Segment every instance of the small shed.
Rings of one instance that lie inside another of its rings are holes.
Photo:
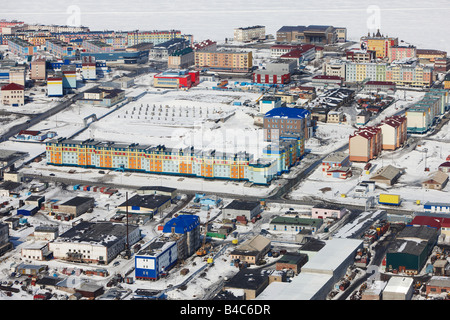
[[[83,297],[93,299],[99,296],[104,293],[104,289],[103,286],[100,286],[93,283],[82,283],[79,288],[75,290],[76,292],[80,293]]]
[[[399,178],[402,174],[402,170],[391,165],[382,168],[375,172],[375,174],[369,180],[388,185],[392,185],[396,183]]]

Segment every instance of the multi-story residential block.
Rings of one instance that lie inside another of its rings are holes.
[[[415,103],[406,110],[405,114],[407,118],[407,133],[417,133],[422,134],[428,132],[436,122],[437,118],[438,118],[447,111],[448,99],[448,91],[444,89],[430,89],[430,91],[426,93],[423,99]]]
[[[30,79],[35,80],[45,80],[47,76],[46,71],[46,60],[42,58],[38,59],[34,59],[30,64]]]
[[[50,97],[60,97],[64,95],[62,74],[61,76],[51,76],[47,77],[47,96]]]
[[[37,53],[37,47],[27,41],[23,40],[19,38],[12,38],[8,40],[8,49],[14,54],[22,57],[26,57],[31,56]]]
[[[421,60],[426,63],[427,62],[434,62],[436,58],[446,58],[447,56],[447,52],[439,50],[429,49],[417,49],[416,54],[417,58]]]
[[[362,63],[346,62],[346,71],[345,81],[351,83],[361,82],[368,81],[386,81],[386,69],[388,65],[385,63]]]
[[[444,58],[436,57],[434,63],[434,71],[436,72],[447,73],[449,70],[450,72],[450,58],[446,57]]]
[[[81,71],[83,79],[90,80],[96,80],[97,78],[97,66],[96,62],[95,57],[89,56],[86,56],[82,57],[82,69]]]
[[[199,71],[190,71],[185,69],[183,70],[168,70],[158,74],[154,75],[153,86],[157,88],[170,88],[174,89],[185,88],[187,89],[198,84],[199,82]]]
[[[395,61],[399,61],[407,59],[416,58],[416,55],[417,51],[416,47],[411,45],[407,46],[401,46],[395,45],[390,47],[390,49],[388,53],[389,62]]]
[[[77,88],[77,81],[76,66],[74,65],[65,65],[61,66],[61,71],[63,83],[63,88],[68,90],[69,91],[70,91]]]
[[[434,80],[433,69],[432,67],[422,65],[414,63],[412,64],[392,64],[386,67],[385,79],[380,81],[388,81],[396,83],[397,86],[413,87],[424,88],[429,88]]]
[[[3,105],[19,106],[23,106],[25,104],[24,87],[24,86],[18,84],[12,83],[9,84],[1,87],[1,101]]]
[[[102,142],[91,140],[81,141],[62,138],[46,142],[46,154],[47,164],[54,165],[74,166],[111,169],[121,168],[125,170],[196,177],[236,180],[247,180],[257,184],[268,184],[277,173],[276,166],[278,159],[254,159],[252,155],[246,152],[230,153],[217,152],[213,150],[197,150],[193,147],[179,148],[168,148],[163,145],[156,146],[133,144],[127,145],[118,143]]]
[[[18,67],[11,67],[9,71],[9,82],[11,83],[15,83],[25,87],[26,81],[26,68],[17,66]]]
[[[70,57],[75,56],[76,52],[76,48],[74,46],[60,40],[54,39],[48,39],[46,42],[46,50],[60,58],[66,57]]]
[[[377,127],[361,127],[349,137],[349,160],[353,162],[367,162],[371,160],[376,158],[381,153],[382,147],[382,140],[381,129]]]
[[[338,38],[337,35],[336,30],[333,26],[313,25],[307,26],[284,26],[277,31],[276,36],[276,42],[289,42],[320,44],[331,44],[336,43]],[[342,31],[342,28],[338,28],[341,30]]]
[[[277,141],[292,134],[302,136],[305,140],[309,138],[310,134],[309,130],[311,119],[311,112],[305,109],[284,107],[278,107],[267,112],[264,117],[264,141]]]
[[[335,27],[336,37],[336,41],[340,43],[348,41],[347,40],[347,28],[343,27]]]
[[[346,51],[346,60],[358,63],[363,63],[374,62],[376,59],[376,51],[372,50],[351,49]]]
[[[195,51],[195,67],[197,68],[204,69],[205,68],[211,71],[243,72],[248,72],[252,69],[253,65],[253,60],[252,51],[247,52],[227,51]]]
[[[110,52],[114,51],[114,48],[110,45],[102,41],[96,40],[84,40],[82,43],[82,47],[88,52],[96,53],[101,52]]]
[[[395,115],[384,119],[378,127],[381,129],[382,139],[382,150],[394,150],[402,146],[406,142],[407,138],[407,118],[404,116],[395,116]]]
[[[341,87],[343,84],[344,80],[345,79],[338,76],[324,75],[318,75],[313,77],[311,82],[313,86],[334,87]]]
[[[183,37],[180,30],[152,31],[143,31],[135,30],[137,31],[127,32],[127,40],[128,46],[131,46],[142,43],[147,43],[151,42],[155,45],[168,41],[175,38],[181,38]]]
[[[217,50],[217,43],[218,42],[207,39],[209,40],[205,40],[199,43],[196,43],[192,44],[192,47],[194,51],[213,51]]]
[[[271,46],[271,58],[277,59],[282,57],[287,58],[291,57],[292,58],[296,57],[298,59],[301,57],[303,61],[309,61],[315,59],[317,46],[310,44],[299,44],[295,45],[279,44]]]
[[[266,36],[265,33],[265,26],[257,25],[258,26],[245,27],[235,28],[234,31],[234,41],[239,42],[247,42],[257,40],[264,40]]]
[[[341,78],[344,79],[346,78],[346,64],[344,61],[335,59],[330,61],[323,64],[323,74],[327,76],[336,76]]]
[[[189,41],[183,38],[175,38],[165,42],[154,45],[150,50],[150,56],[149,54],[150,59],[158,59],[167,60],[169,56],[173,54],[178,51],[188,48],[190,44]]]
[[[192,48],[188,47],[168,54],[168,68],[171,69],[184,69],[190,67],[195,64],[195,54]]]
[[[388,58],[391,47],[398,45],[398,38],[390,37],[382,35],[378,29],[376,34],[360,37],[360,45],[361,49],[366,50],[374,50],[376,53],[376,57],[381,59]]]

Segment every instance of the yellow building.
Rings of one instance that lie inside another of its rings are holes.
[[[390,47],[398,45],[398,38],[388,37],[381,34],[378,29],[378,32],[372,36],[369,35],[361,38],[360,40],[361,48],[368,50],[372,50],[376,52],[376,58],[384,59],[389,56],[390,51]]]
[[[249,72],[253,65],[253,61],[252,52],[220,51],[195,51],[195,64],[196,68],[207,68],[211,71],[219,71],[242,72]]]

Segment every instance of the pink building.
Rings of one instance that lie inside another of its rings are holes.
[[[401,60],[410,58],[414,58],[416,57],[416,53],[417,51],[415,46],[409,45],[411,46],[392,46],[390,47],[389,56],[389,62],[391,62],[395,60]]]
[[[382,132],[382,150],[394,150],[400,147],[406,142],[407,138],[407,120],[405,116],[394,115],[383,120],[378,126]]]
[[[348,212],[347,209],[343,208],[339,209],[339,208],[323,205],[325,206],[314,206],[311,210],[311,218],[314,219],[320,219],[329,218],[340,219]]]

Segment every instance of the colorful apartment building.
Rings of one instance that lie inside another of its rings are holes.
[[[407,118],[407,132],[410,133],[423,134],[429,131],[436,122],[437,119],[447,111],[448,107],[449,92],[445,89],[438,89],[432,88],[421,100],[415,103],[406,110],[405,114]]]
[[[82,69],[81,71],[83,79],[90,80],[96,80],[97,78],[97,64],[95,58],[96,57],[88,56],[84,56],[81,63],[82,65]]]
[[[207,69],[210,71],[239,72],[249,72],[252,68],[253,64],[253,60],[252,51],[247,52],[227,51],[195,51],[195,67],[199,69]]]
[[[386,68],[389,66],[385,63],[374,63],[376,62],[369,63],[365,63],[347,62],[345,69],[345,81],[348,82],[353,83],[367,81],[386,81]]]
[[[142,43],[152,43],[155,45],[168,41],[175,38],[181,38],[183,37],[180,30],[152,31],[141,31],[137,30],[133,31],[127,33],[127,40],[128,46],[131,46]]]
[[[252,155],[245,152],[231,153],[218,152],[214,150],[196,150],[192,147],[180,148],[168,148],[163,145],[156,146],[133,144],[125,144],[87,140],[83,141],[61,138],[46,142],[46,159],[48,165],[73,166],[109,169],[120,169],[131,171],[206,178],[250,181],[259,184],[269,184],[276,174],[276,160],[263,159],[259,161],[254,159]]]
[[[24,67],[18,66],[16,67],[11,67],[9,71],[9,83],[15,83],[25,87],[26,81],[26,68]]]
[[[176,89],[185,88],[187,89],[197,85],[199,82],[199,71],[190,71],[185,69],[183,70],[168,70],[158,74],[154,75],[153,80],[153,86],[156,88],[167,88]]]
[[[54,39],[48,39],[46,42],[46,50],[51,53],[60,58],[66,57],[70,57],[75,56],[76,52],[76,48],[74,46],[60,40]]]
[[[403,46],[393,45],[395,46],[391,46],[388,54],[389,62],[396,61],[404,60],[407,59],[416,58],[416,55],[417,51],[416,47],[411,45],[407,46]]]
[[[91,52],[95,53],[104,52],[110,52],[114,51],[114,48],[110,45],[102,41],[96,40],[84,40],[82,43],[82,47],[84,48],[86,52]]]
[[[382,148],[382,136],[381,129],[377,127],[361,127],[349,137],[349,160],[353,162],[367,162],[378,157],[381,152]]]
[[[378,29],[376,34],[365,36],[360,38],[360,45],[361,49],[366,50],[372,50],[376,52],[376,57],[381,59],[388,58],[390,50],[392,46],[398,46],[398,38],[390,37],[382,35]]]
[[[395,82],[397,86],[411,87],[422,88],[429,88],[432,83],[434,78],[433,71],[433,67],[416,64],[392,64],[386,67],[386,74],[384,82],[385,81]]]
[[[378,126],[381,130],[382,136],[382,150],[395,150],[400,147],[406,142],[407,138],[407,120],[406,116],[394,115],[383,120]]]
[[[27,41],[23,40],[19,38],[10,38],[8,42],[8,49],[14,54],[22,57],[26,57],[31,56],[37,53],[37,47]]]

